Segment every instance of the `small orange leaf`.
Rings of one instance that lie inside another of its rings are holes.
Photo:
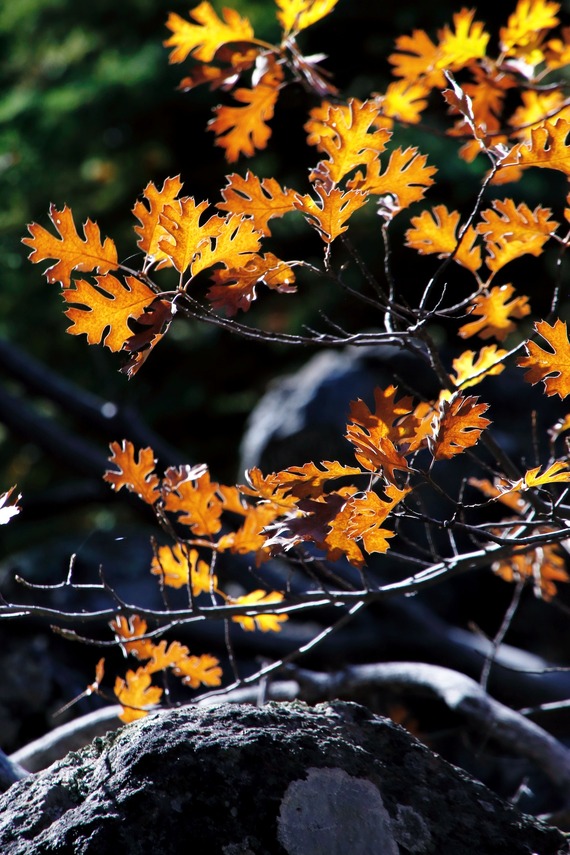
[[[106,471],[103,477],[116,491],[125,486],[130,492],[136,492],[147,504],[154,504],[160,497],[159,480],[154,470],[156,463],[152,449],[148,447],[140,450],[136,457],[133,443],[124,439],[120,445],[117,441],[110,444],[112,455],[109,461],[117,467],[117,471],[111,470]]]
[[[196,467],[170,467],[166,472],[163,481],[163,490],[164,506],[167,511],[179,514],[178,521],[183,524],[188,525],[195,536],[215,535],[221,528],[221,515],[223,508],[223,504],[218,492],[219,486],[216,482],[211,482],[209,473],[206,467],[200,465]]]
[[[141,637],[146,634],[148,629],[146,621],[137,615],[132,615],[128,619],[122,615],[117,615],[113,620],[108,623],[125,652],[135,655],[138,659],[147,659],[151,657],[154,645],[150,639]]]
[[[156,293],[144,283],[132,276],[126,276],[123,282],[110,273],[103,276],[97,276],[95,285],[85,280],[75,280],[72,287],[63,289],[63,298],[71,306],[64,312],[72,323],[67,329],[68,333],[74,335],[86,334],[88,344],[103,344],[114,352],[120,351],[134,334],[128,322],[138,319],[156,298]]]
[[[409,472],[409,467],[404,456],[400,454],[392,441],[386,436],[382,427],[371,427],[365,429],[355,424],[348,424],[346,438],[354,446],[356,459],[367,471],[382,473],[391,483],[395,483],[395,470]]]
[[[565,568],[565,560],[554,543],[546,545],[523,554],[516,554],[497,562],[492,565],[492,571],[508,582],[516,582],[522,579],[533,580],[536,595],[548,601],[558,594],[556,582],[562,582],[567,583],[570,579]]]
[[[295,191],[288,189],[283,189],[274,178],[265,178],[261,180],[248,170],[245,177],[235,173],[226,176],[227,184],[221,191],[224,202],[218,203],[216,207],[220,210],[236,214],[243,214],[252,217],[255,229],[265,235],[271,234],[268,224],[269,219],[282,216],[287,213],[294,210]]]
[[[251,258],[260,248],[261,233],[256,228],[252,219],[239,214],[232,213],[223,218],[215,217],[218,222],[211,230],[211,239],[202,240],[198,248],[196,257],[192,264],[192,276],[205,269],[219,263],[230,269],[238,269],[247,264]],[[208,222],[213,224],[214,217]]]
[[[412,227],[406,231],[406,245],[416,250],[421,254],[432,254],[437,253],[439,258],[445,258],[454,253],[454,259],[461,265],[474,272],[481,266],[481,254],[480,247],[473,245],[478,235],[470,225],[462,236],[458,246],[458,238],[456,233],[460,218],[459,213],[455,211],[449,212],[445,205],[437,205],[430,211],[424,210],[421,215],[411,218]]]
[[[528,315],[531,311],[526,294],[512,298],[515,290],[511,283],[499,287],[495,286],[491,288],[487,294],[480,294],[473,298],[469,311],[469,316],[478,316],[477,320],[471,321],[461,326],[457,333],[463,338],[467,338],[477,333],[482,339],[493,337],[502,342],[512,332],[517,328],[512,318],[520,319]]]
[[[474,396],[463,396],[456,393],[449,401],[443,400],[440,405],[441,412],[432,445],[434,460],[450,459],[477,443],[483,430],[490,424],[490,420],[481,416],[489,407],[486,403],[478,403],[478,398]]]
[[[494,274],[510,261],[526,254],[538,256],[542,253],[544,245],[560,224],[550,219],[550,209],[537,206],[532,212],[524,202],[516,206],[512,199],[498,200],[492,201],[493,208],[482,211],[481,220],[476,229],[478,233],[483,235],[489,255],[486,261],[488,267]]]
[[[519,170],[531,166],[558,170],[570,177],[570,147],[567,143],[567,138],[570,131],[570,121],[564,118],[559,118],[556,122],[544,121],[539,127],[530,130],[530,140],[516,145],[500,163],[497,175],[500,181],[502,172],[510,172],[512,168]]]
[[[55,259],[56,263],[46,269],[45,274],[49,282],[59,281],[66,289],[70,286],[72,270],[84,272],[98,271],[103,274],[118,267],[117,251],[113,241],[108,237],[101,243],[99,226],[88,219],[84,225],[84,240],[79,237],[74,223],[71,209],[66,206],[60,211],[51,203],[49,210],[50,219],[60,235],[61,239],[55,237],[40,225],[33,223],[27,227],[32,237],[22,239],[22,243],[32,248],[29,258],[34,264],[47,259]]]
[[[377,159],[369,165],[365,177],[360,173],[347,185],[352,188],[366,190],[372,194],[383,196],[393,196],[394,200],[389,209],[391,218],[413,203],[422,199],[426,191],[434,182],[432,177],[437,169],[426,165],[427,157],[419,153],[417,148],[409,147],[404,150],[397,148],[391,153],[389,162],[384,172],[380,175],[380,163]]]
[[[197,596],[202,593],[209,593],[217,588],[218,582],[216,575],[212,573],[209,565],[204,561],[199,559],[199,555],[197,549],[186,549],[177,543],[172,547],[167,545],[159,547],[151,563],[151,573],[162,578],[164,584],[174,588],[179,588],[187,585],[191,577],[192,595]]]
[[[566,483],[570,481],[570,465],[568,461],[557,460],[549,466],[542,472],[540,466],[527,471],[524,476],[522,484],[522,489],[543,486],[554,483]]]
[[[363,206],[368,198],[368,193],[363,191],[351,190],[344,192],[339,187],[334,187],[328,192],[323,184],[319,182],[314,185],[315,192],[319,198],[317,202],[313,197],[308,195],[296,196],[295,207],[302,212],[311,226],[316,229],[325,243],[330,244],[341,234],[347,231],[347,222],[354,212]]]
[[[252,631],[256,629],[265,632],[270,631],[279,632],[281,629],[281,624],[289,618],[286,614],[272,614],[263,612],[252,616],[245,616],[238,615],[232,617],[232,621],[238,623],[245,631]],[[233,605],[253,606],[270,603],[279,603],[283,601],[283,595],[278,592],[267,592],[263,590],[256,590],[248,594],[235,598],[228,598],[227,603]]]
[[[174,668],[173,673],[177,676],[182,678],[182,682],[192,688],[197,688],[201,685],[213,687],[221,685],[222,679],[222,669],[217,658],[209,654],[204,654],[200,656],[188,656],[180,660]]]
[[[200,218],[209,205],[207,201],[200,202],[197,206],[193,197],[185,197],[174,201],[169,205],[165,205],[159,216],[159,224],[164,230],[165,236],[158,239],[158,248],[172,263],[180,274],[184,274],[195,258],[198,246],[204,241],[208,240],[212,234],[217,234],[219,217],[212,217],[204,225],[200,226]]]
[[[482,381],[486,376],[501,374],[505,367],[501,360],[508,355],[508,351],[500,349],[495,345],[490,345],[482,348],[477,357],[474,351],[469,350],[464,352],[451,363],[456,375],[452,377],[455,387],[464,389],[472,386]]]
[[[517,363],[519,367],[526,369],[525,380],[534,385],[540,381],[544,382],[545,394],[549,396],[557,394],[562,399],[570,394],[570,343],[568,336],[566,323],[557,318],[553,326],[546,321],[540,321],[535,324],[536,333],[540,335],[553,350],[548,351],[530,339],[525,345],[528,356],[519,358]]]
[[[221,46],[232,42],[253,41],[254,32],[247,18],[243,18],[232,8],[224,8],[222,21],[209,2],[202,2],[190,12],[190,16],[196,23],[187,22],[174,12],[170,12],[166,25],[173,35],[164,42],[164,46],[172,48],[169,58],[170,63],[181,63],[190,56],[203,62],[211,62]]]
[[[240,310],[247,311],[257,296],[256,291],[258,285],[262,284],[280,293],[292,293],[296,292],[295,275],[291,267],[285,262],[279,259],[271,252],[264,255],[251,255],[242,267],[236,269],[232,268],[228,269],[224,268],[215,270],[211,278],[214,284],[210,287],[207,296],[214,308],[224,309],[227,316],[232,317]]]
[[[159,702],[163,692],[161,688],[151,685],[151,676],[142,665],[137,671],[127,670],[124,680],[118,676],[115,682],[114,693],[123,708],[119,714],[119,718],[126,723],[134,721],[147,715],[148,709]]]
[[[339,0],[276,0],[276,4],[278,8],[277,17],[285,33],[298,32],[317,22],[330,13]]]
[[[143,200],[138,200],[133,209],[133,214],[139,220],[140,225],[133,228],[139,236],[138,245],[145,254],[145,260],[143,268],[145,272],[152,264],[156,264],[156,269],[171,265],[172,261],[159,246],[161,240],[167,237],[167,231],[160,222],[161,215],[167,206],[173,205],[182,187],[182,183],[179,176],[172,178],[166,178],[160,191],[152,182],[148,183],[143,192]]]

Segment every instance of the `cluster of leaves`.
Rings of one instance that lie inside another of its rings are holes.
[[[211,480],[207,466],[172,467],[159,476],[153,450],[115,441],[106,479],[116,491],[124,487],[149,504],[172,544],[156,547],[151,569],[163,585],[187,588],[189,621],[197,615],[230,618],[246,629],[279,630],[289,611],[311,603],[312,592],[296,602],[284,592],[257,590],[233,600],[220,589],[214,569],[218,553],[250,555],[258,567],[275,555],[300,555],[307,544],[325,563],[343,560],[362,570],[373,553],[386,553],[406,522],[467,533],[479,548],[477,554],[453,555],[459,569],[489,564],[506,579],[533,578],[541,595],[555,596],[555,582],[568,581],[560,545],[569,532],[564,510],[570,466],[567,453],[556,452],[559,437],[570,428],[570,415],[553,428],[550,459],[523,472],[498,448],[489,432],[488,405],[466,390],[512,366],[531,384],[544,383],[544,394],[565,399],[570,393],[570,343],[565,322],[554,316],[558,294],[553,295],[553,317],[537,321],[528,336],[529,299],[503,277],[503,267],[526,254],[541,256],[548,244],[558,247],[560,263],[569,241],[570,206],[556,220],[551,209],[494,197],[486,208],[482,198],[493,186],[519,181],[533,166],[570,176],[570,107],[563,83],[552,76],[570,62],[570,29],[557,30],[559,4],[545,0],[520,0],[499,34],[499,55],[488,55],[489,34],[466,8],[432,40],[423,30],[398,38],[390,60],[396,78],[381,95],[343,101],[314,58],[302,56],[296,36],[332,11],[337,0],[275,0],[283,38],[277,46],[257,39],[249,22],[230,9],[220,18],[208,2],[199,3],[186,21],[174,13],[168,18],[170,62],[195,61],[181,86],[186,91],[202,83],[233,94],[236,105],[217,107],[209,127],[230,163],[267,146],[276,101],[287,82],[300,82],[321,101],[310,109],[305,127],[308,142],[320,155],[303,188],[289,189],[271,177],[231,173],[215,205],[184,195],[180,177],[168,177],[160,188],[149,182],[133,211],[141,264],[134,270],[121,261],[115,243],[88,219],[79,235],[69,207],[49,209],[57,235],[34,222],[26,239],[32,262],[53,261],[46,271],[48,282],[61,284],[70,333],[128,355],[125,371],[132,378],[167,331],[175,312],[214,323],[245,336],[293,344],[398,344],[429,364],[442,389],[433,401],[399,391],[396,385],[376,390],[373,410],[362,400],[351,402],[346,437],[354,453],[353,466],[334,461],[311,462],[269,474],[251,468],[245,485],[223,485]],[[284,294],[295,293],[295,268],[301,267],[346,289],[344,265],[335,263],[333,243],[345,248],[350,219],[366,204],[376,204],[386,248],[384,282],[374,277],[355,253],[350,260],[363,274],[363,291],[354,294],[380,314],[385,332],[294,335],[266,333],[238,322],[235,315],[248,310],[261,285]],[[393,220],[434,190],[436,169],[416,147],[390,149],[394,123],[419,124],[433,92],[441,93],[454,121],[447,133],[465,140],[459,154],[468,161],[487,156],[490,168],[471,214],[466,219],[440,202],[410,218],[404,243],[419,255],[436,255],[443,263],[427,283],[418,307],[401,300],[389,266],[388,235]],[[210,656],[193,656],[178,642],[155,644],[142,616],[117,614],[111,628],[124,650],[147,663],[116,681],[115,692],[129,720],[160,699],[162,690],[152,684],[152,674],[169,669],[192,688],[221,684],[219,662]],[[485,499],[470,504],[449,495],[437,479],[440,463],[471,452],[480,443],[494,456],[493,479],[469,480]],[[282,259],[263,246],[272,240],[271,219],[300,214],[324,245],[321,267],[299,259]],[[421,569],[407,580],[408,590],[449,572],[449,559],[436,560],[431,548],[402,539],[397,558]],[[429,330],[436,318],[457,319],[458,337],[496,341],[464,352],[445,367]],[[472,284],[451,301],[438,285],[442,270],[462,267]],[[427,488],[452,502],[451,518],[438,520],[420,511]],[[505,506],[515,514],[498,523],[471,523],[467,512],[492,505]],[[179,283],[171,290],[160,289],[158,273],[175,269]],[[375,591],[363,578],[362,600]],[[210,276],[204,300],[199,287],[206,273]]]

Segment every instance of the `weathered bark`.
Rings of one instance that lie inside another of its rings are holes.
[[[312,708],[301,703],[270,704],[262,708],[228,704],[210,709],[187,707],[153,714],[102,738],[44,771],[13,785],[0,799],[0,851],[6,855],[34,855],[54,853],[101,855],[119,850],[139,855],[161,852],[200,855],[268,855],[342,855],[400,855],[448,852],[458,855],[551,855],[570,852],[565,836],[510,807],[476,781],[438,757],[401,728],[353,703],[335,702]]]

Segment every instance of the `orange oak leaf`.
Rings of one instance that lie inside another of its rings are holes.
[[[352,181],[348,182],[348,186],[357,189],[363,189],[375,195],[394,197],[389,207],[390,216],[392,217],[413,203],[422,199],[426,191],[434,182],[432,177],[438,169],[426,165],[427,157],[419,153],[417,148],[409,147],[404,150],[397,148],[391,153],[389,162],[384,172],[380,175],[380,162],[376,160],[369,165],[365,177],[359,172]]]
[[[324,486],[328,481],[349,476],[355,476],[364,474],[360,468],[341,464],[337,461],[322,461],[319,468],[315,463],[310,462],[300,466],[293,466],[276,474],[279,482],[286,492],[297,498],[303,498],[321,495]]]
[[[159,687],[151,685],[152,678],[145,667],[141,666],[136,671],[128,670],[124,679],[117,676],[114,687],[114,693],[119,703],[123,707],[118,717],[125,723],[134,721],[147,715],[149,708],[158,704],[164,691]]]
[[[541,472],[540,466],[527,471],[522,480],[521,489],[529,489],[533,487],[545,486],[549,484],[558,483],[566,483],[570,481],[570,472],[568,460],[557,460]]]
[[[528,315],[531,311],[528,301],[528,297],[524,295],[513,297],[514,288],[510,283],[499,287],[495,286],[490,289],[487,294],[480,294],[473,298],[469,310],[469,316],[477,316],[477,320],[470,321],[459,328],[458,333],[464,339],[476,334],[485,339],[493,337],[502,342],[512,332],[517,328],[512,318],[520,319]]]
[[[172,201],[173,203],[164,207],[159,216],[159,223],[166,235],[158,240],[159,250],[168,258],[182,276],[193,262],[199,245],[218,233],[220,217],[215,216],[210,218],[206,223],[201,226],[200,221],[202,215],[209,206],[208,200],[196,204],[193,197],[186,197]]]
[[[103,344],[114,352],[121,350],[134,333],[128,321],[137,320],[156,298],[156,293],[144,283],[132,276],[125,276],[123,282],[111,274],[95,277],[96,285],[84,280],[75,280],[72,287],[63,289],[63,298],[71,306],[64,312],[72,323],[67,329],[68,334],[77,335],[85,334],[89,344]]]
[[[226,176],[227,186],[220,191],[225,202],[215,205],[220,210],[236,214],[242,214],[252,217],[255,229],[267,236],[271,234],[268,224],[269,219],[283,216],[286,213],[294,210],[295,191],[281,187],[279,183],[273,178],[265,178],[261,180],[248,169],[245,178],[236,173]]]
[[[216,543],[218,551],[228,551],[235,554],[243,554],[254,553],[256,557],[256,564],[258,565],[270,557],[270,551],[266,547],[267,535],[264,530],[285,512],[281,505],[271,502],[264,502],[254,506],[250,505],[241,509],[244,516],[243,524],[236,531],[223,534]],[[229,509],[225,504],[224,509]]]
[[[199,656],[192,655],[181,659],[173,669],[174,674],[182,679],[182,682],[192,688],[197,688],[201,685],[213,687],[221,685],[223,673],[217,658],[209,654],[204,654]]]
[[[442,400],[440,407],[440,413],[434,437],[431,444],[434,460],[450,459],[470,447],[476,444],[482,432],[491,422],[481,415],[489,408],[487,404],[478,402],[478,398],[474,396],[465,396],[457,393],[448,400]]]
[[[273,503],[280,506],[285,510],[289,508],[295,504],[295,497],[290,495],[286,485],[282,484],[280,472],[264,475],[260,469],[255,466],[245,472],[245,476],[248,483],[240,486],[240,492],[246,496],[250,496],[260,501]]]
[[[113,241],[108,237],[101,243],[99,226],[88,218],[83,227],[84,239],[79,236],[74,223],[71,209],[66,206],[60,211],[51,203],[49,210],[49,216],[61,238],[56,237],[38,224],[34,223],[27,226],[31,236],[22,239],[22,243],[32,248],[29,258],[34,264],[49,259],[55,259],[56,263],[47,268],[45,272],[48,282],[60,282],[63,287],[69,287],[73,270],[84,272],[98,271],[103,274],[118,267],[117,251]]]
[[[429,93],[429,88],[422,81],[412,82],[405,80],[399,80],[390,82],[383,95],[376,96],[374,100],[381,106],[382,114],[377,123],[381,126],[391,128],[394,120],[408,124],[417,124],[421,118],[421,114],[428,105],[427,97]]]
[[[162,239],[167,237],[167,232],[160,222],[160,218],[166,206],[172,206],[183,186],[179,176],[175,177],[166,178],[160,191],[152,182],[148,183],[143,192],[143,200],[138,200],[133,209],[133,214],[139,221],[140,225],[134,227],[135,232],[139,235],[137,244],[145,254],[143,270],[148,270],[151,265],[156,264],[156,270],[172,264],[170,257],[159,246]]]
[[[189,648],[177,641],[172,641],[169,645],[166,640],[162,640],[159,644],[152,644],[151,648],[149,660],[146,664],[146,670],[150,674],[165,670],[168,668],[174,668],[179,666],[189,654]]]
[[[354,212],[360,208],[366,203],[369,194],[365,191],[351,190],[344,192],[339,187],[334,187],[328,192],[323,184],[319,182],[313,185],[319,201],[308,195],[296,195],[295,207],[302,212],[311,226],[316,229],[325,243],[330,244],[341,234],[347,231],[347,222]]]
[[[528,64],[536,64],[542,61],[542,51],[536,53],[538,45],[542,39],[543,31],[548,30],[556,26],[560,21],[555,17],[560,8],[560,4],[549,0],[519,0],[515,10],[508,18],[507,26],[500,29],[500,41],[501,49],[508,56],[514,56],[525,59]]]
[[[209,2],[202,2],[190,12],[190,16],[197,23],[192,23],[181,18],[178,14],[171,12],[165,25],[173,34],[164,43],[165,47],[172,48],[169,58],[170,63],[181,63],[191,55],[195,59],[204,62],[212,62],[219,48],[228,43],[245,41],[250,42],[254,40],[254,32],[247,18],[243,18],[232,8],[224,8],[222,21]]]
[[[321,542],[316,541],[318,548],[325,549],[328,560],[335,561],[345,557],[354,567],[363,567],[366,563],[364,555],[358,543],[348,532],[348,528],[352,514],[351,494],[344,497],[338,496],[341,506],[328,522],[328,530]],[[334,496],[326,496],[327,504]]]
[[[501,360],[508,355],[508,351],[500,349],[495,345],[489,345],[482,348],[477,357],[474,351],[469,350],[465,351],[458,357],[453,360],[452,364],[455,374],[452,378],[454,385],[458,388],[464,389],[472,386],[482,381],[485,377],[502,373],[505,367]]]
[[[259,249],[262,235],[256,228],[252,219],[239,214],[230,213],[224,218],[219,217],[213,218],[205,226],[211,226],[212,239],[202,240],[199,245],[191,269],[193,277],[205,269],[219,263],[230,269],[238,269],[246,264]],[[219,222],[214,224],[214,218]]]
[[[505,479],[496,478],[494,483],[486,479],[469,478],[468,483],[478,489],[487,497],[493,500],[495,499],[517,513],[522,513],[528,505],[520,494],[520,488],[514,489],[511,482],[509,482]]]
[[[217,588],[218,584],[217,576],[212,572],[207,562],[200,559],[197,549],[188,549],[177,543],[171,547],[167,545],[158,547],[151,563],[151,573],[160,577],[163,583],[174,588],[180,588],[187,585],[191,579],[192,593],[194,597],[198,596],[202,593],[209,593]]]
[[[123,350],[131,354],[127,363],[120,370],[131,378],[138,372],[154,348],[166,333],[170,325],[175,308],[173,303],[164,299],[157,298],[145,308],[142,314],[135,321],[142,328],[137,332],[132,334],[124,343]]]
[[[530,130],[530,139],[514,146],[511,150],[500,162],[497,177],[501,181],[517,179],[521,169],[533,166],[558,170],[570,177],[570,147],[567,143],[567,138],[570,131],[570,121],[564,118],[559,118],[556,122],[544,121],[539,127]]]
[[[349,417],[352,422],[370,431],[375,430],[377,436],[386,436],[395,443],[404,441],[414,434],[417,424],[417,420],[413,414],[414,405],[411,396],[404,396],[396,400],[398,389],[395,385],[390,385],[384,389],[376,386],[374,393],[375,409],[373,414],[363,400],[359,399],[351,402]]]
[[[216,534],[221,528],[221,515],[223,508],[223,504],[218,492],[220,486],[215,482],[211,482],[208,470],[202,465],[195,467],[184,466],[168,468],[162,483],[162,488],[165,510],[179,514],[178,521],[183,524],[188,525],[195,536],[203,536]]]
[[[493,208],[481,212],[481,219],[475,230],[484,236],[488,256],[485,263],[494,274],[510,261],[526,254],[541,255],[544,245],[560,224],[550,218],[551,213],[550,209],[537,206],[532,212],[525,203],[520,203],[517,207],[512,199],[496,200],[492,202]]]
[[[298,32],[306,28],[320,20],[331,12],[339,0],[275,0],[276,4],[278,8],[277,17],[285,33]]]
[[[326,102],[311,112],[311,117],[305,125],[308,144],[317,146],[317,150],[328,154],[328,160],[322,161],[314,172],[322,180],[326,174],[327,183],[336,184],[356,167],[371,164],[385,148],[392,133],[384,128],[373,128],[380,114],[380,106],[372,100],[362,102],[357,99],[350,99],[347,104],[333,105]]]
[[[406,472],[410,469],[405,458],[397,449],[394,443],[385,433],[383,426],[371,426],[366,429],[356,424],[348,424],[345,437],[354,446],[356,459],[366,470],[374,472],[381,472],[390,482],[395,483],[395,469]]]
[[[294,271],[287,263],[279,259],[271,252],[264,255],[251,255],[244,265],[238,269],[229,269],[223,268],[215,270],[211,278],[214,284],[210,287],[207,296],[215,309],[224,309],[227,316],[231,317],[235,315],[238,310],[247,311],[257,296],[256,290],[259,283],[280,293],[292,293],[296,291]]]
[[[147,504],[154,504],[160,497],[159,480],[154,470],[156,463],[152,449],[148,447],[141,449],[136,455],[133,443],[124,439],[121,444],[114,442],[109,445],[112,453],[110,460],[117,470],[107,470],[102,478],[110,484],[116,492],[125,486],[130,492],[136,492]]]
[[[445,205],[437,205],[431,211],[425,210],[418,216],[411,218],[412,227],[405,232],[406,245],[424,255],[437,253],[439,258],[444,258],[453,254],[454,260],[473,272],[477,271],[482,264],[480,246],[473,246],[478,235],[470,225],[464,232],[459,240],[457,230],[460,218],[459,213],[455,211],[449,212]]]
[[[527,370],[523,379],[534,385],[540,381],[544,382],[545,394],[549,396],[557,395],[562,399],[570,395],[570,342],[568,338],[567,323],[557,319],[552,327],[548,322],[543,320],[535,323],[535,330],[552,350],[548,351],[532,340],[527,341],[525,345],[527,356],[519,358],[517,363],[519,367]]]
[[[388,56],[388,61],[394,66],[393,75],[400,77],[410,83],[417,83],[420,79],[429,87],[437,87],[443,89],[446,84],[445,78],[442,70],[439,66],[440,55],[438,47],[423,30],[414,30],[411,35],[402,35],[395,40],[396,52]]]
[[[271,135],[271,130],[267,123],[272,119],[280,88],[284,75],[282,68],[274,60],[269,63],[268,70],[264,73],[253,89],[239,88],[233,94],[234,99],[244,106],[218,106],[214,111],[215,117],[208,122],[208,129],[216,135],[215,144],[224,149],[226,160],[231,163],[236,161],[241,155],[252,156],[256,150],[264,150]]]
[[[463,9],[453,15],[454,31],[447,24],[438,32],[439,42],[438,48],[440,56],[438,62],[438,66],[452,71],[456,71],[480,59],[485,57],[487,46],[490,36],[484,29],[484,23],[474,20],[476,9]]]
[[[347,535],[352,538],[360,539],[367,553],[380,552],[386,552],[389,548],[388,540],[395,535],[393,531],[381,528],[383,523],[397,504],[409,493],[409,489],[400,490],[390,483],[385,491],[388,500],[383,500],[373,491],[368,490],[351,498],[349,504],[350,516],[347,528]]]
[[[117,640],[121,642],[121,646],[125,652],[135,655],[138,659],[147,659],[151,657],[154,646],[151,639],[142,637],[147,633],[148,627],[146,621],[137,615],[132,615],[128,619],[122,615],[117,615],[109,624]]]
[[[498,562],[493,563],[492,570],[507,582],[517,582],[522,579],[533,580],[536,595],[548,601],[552,599],[558,592],[556,582],[567,583],[570,579],[565,568],[565,559],[555,544],[547,544],[539,548],[526,553],[513,555]]]
[[[556,118],[570,119],[570,110],[562,92],[558,90],[547,92],[538,92],[530,90],[520,92],[522,103],[508,120],[509,125],[514,129],[513,136],[525,140],[529,140],[531,136],[531,130],[540,126],[548,117],[552,119],[556,113]]]
[[[265,632],[270,631],[279,632],[281,629],[281,624],[289,618],[286,614],[275,614],[265,612],[253,615],[237,615],[232,617],[232,621],[238,623],[245,631],[252,631],[256,629]],[[227,605],[251,606],[262,605],[272,603],[276,604],[282,602],[284,598],[282,594],[278,592],[268,592],[259,589],[245,595],[235,598],[227,597]]]

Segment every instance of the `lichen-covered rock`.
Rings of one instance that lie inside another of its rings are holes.
[[[0,852],[4,855],[35,855],[51,853],[102,855],[109,853],[191,855],[322,855],[400,855],[449,852],[455,855],[546,855],[569,852],[564,834],[516,811],[463,773],[445,762],[399,727],[355,704],[335,702],[312,708],[302,704],[270,704],[262,708],[230,704],[208,709],[187,707],[154,714],[95,741],[46,770],[13,785],[0,799]]]

